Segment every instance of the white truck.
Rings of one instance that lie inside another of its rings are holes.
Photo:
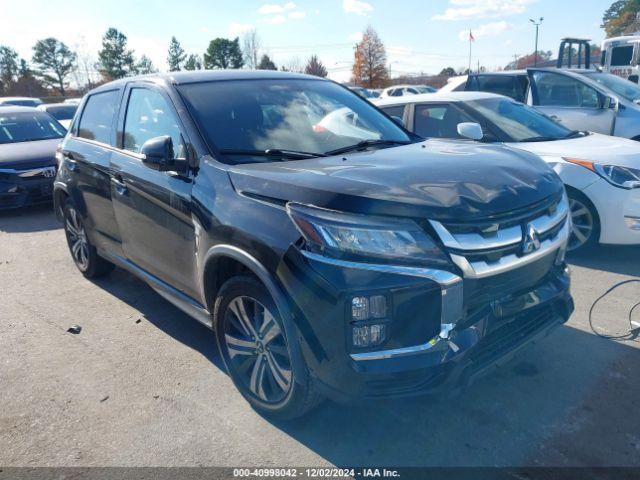
[[[600,62],[602,71],[613,74],[637,83],[640,76],[640,31],[634,34],[605,39],[601,45],[601,58]]]

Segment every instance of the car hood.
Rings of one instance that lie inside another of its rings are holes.
[[[511,147],[520,149],[543,156],[567,157],[591,161],[604,164],[636,168],[640,168],[640,142],[624,138],[593,133],[587,136],[569,139],[546,142],[514,143],[508,143]]]
[[[554,172],[539,158],[530,154],[503,146],[487,145],[466,141],[444,141],[432,139],[422,143],[337,156],[305,160],[230,166],[230,178],[236,190],[248,196],[277,203],[292,201],[348,212],[436,219],[463,219],[467,220],[487,218],[528,207],[562,190],[562,183]]]
[[[55,154],[57,146],[63,139],[51,139],[49,140],[44,140],[6,144],[0,144],[0,168],[9,168],[24,169],[55,165]]]

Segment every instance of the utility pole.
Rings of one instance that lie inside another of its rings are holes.
[[[537,66],[538,50],[538,41],[539,27],[545,18],[541,17],[540,17],[538,22],[532,19],[528,19],[535,27],[535,40],[534,61],[534,66]]]

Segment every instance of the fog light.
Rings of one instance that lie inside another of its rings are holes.
[[[626,217],[625,218],[625,222],[628,227],[632,230],[636,231],[640,231],[640,217],[632,217],[628,216]]]
[[[387,317],[387,301],[385,295],[374,295],[369,297],[363,296],[354,297],[351,302],[351,308],[352,320],[359,321],[370,319],[379,319]]]
[[[354,297],[352,300],[351,310],[352,312],[352,320],[365,320],[369,318],[369,301],[368,297]]]
[[[386,326],[383,324],[371,324],[373,325],[355,326],[353,328],[353,345],[360,348],[378,345],[384,341],[386,330]]]
[[[369,306],[371,318],[378,319],[387,317],[387,310],[386,297],[382,295],[374,295],[369,298]]]

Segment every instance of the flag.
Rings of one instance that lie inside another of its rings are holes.
[[[469,41],[471,42],[475,42],[475,39],[473,35],[471,29],[469,32]]]

